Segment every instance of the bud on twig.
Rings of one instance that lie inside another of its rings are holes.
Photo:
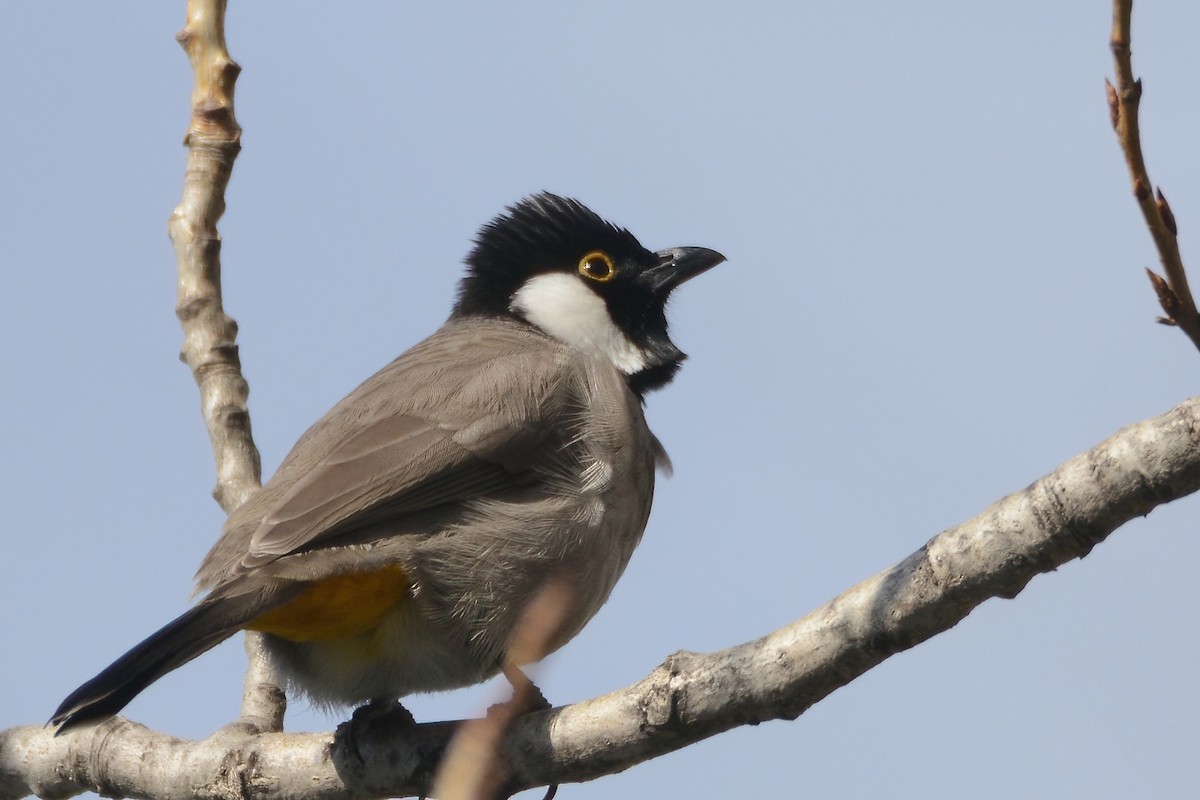
[[[1156,206],[1162,218],[1164,224],[1173,236],[1178,236],[1177,224],[1174,216],[1165,197],[1160,189],[1156,189]]]

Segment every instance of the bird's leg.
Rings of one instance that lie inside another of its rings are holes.
[[[384,725],[388,727],[402,728],[411,726],[415,724],[415,717],[394,697],[372,698],[365,704],[359,707],[352,713],[350,724],[362,726],[369,728]]]
[[[369,735],[402,730],[416,724],[413,716],[395,697],[371,698],[366,704],[355,709],[349,720],[340,724],[335,731],[335,745],[339,745],[360,762],[364,761],[360,746]]]

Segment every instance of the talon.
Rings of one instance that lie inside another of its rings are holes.
[[[370,736],[381,732],[401,730],[416,724],[415,717],[395,698],[375,698],[354,710],[350,719],[338,725],[335,731],[335,747],[339,746],[360,763],[366,762],[359,745]]]
[[[516,791],[511,788],[511,784],[502,785],[492,796],[490,800],[508,800],[515,795]],[[550,784],[547,788],[542,800],[553,800],[557,793],[560,784]]]

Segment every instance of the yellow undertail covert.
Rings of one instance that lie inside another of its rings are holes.
[[[252,620],[245,629],[267,633],[292,641],[300,642],[338,638],[363,634],[377,627],[385,614],[411,597],[409,580],[402,568],[395,566],[374,571],[333,576],[315,583],[291,601]]]

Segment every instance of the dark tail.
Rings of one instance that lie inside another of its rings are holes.
[[[49,722],[57,726],[56,735],[77,727],[100,721],[116,714],[139,693],[159,678],[207,651],[231,636],[263,609],[249,594],[231,597],[208,598],[150,636],[69,695],[60,705]]]

